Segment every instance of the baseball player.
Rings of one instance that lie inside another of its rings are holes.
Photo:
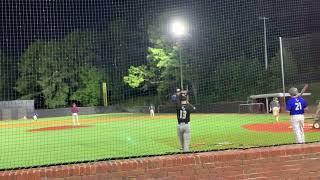
[[[150,115],[152,117],[156,116],[155,115],[155,108],[153,104],[152,103],[149,107]]]
[[[35,111],[33,114],[33,119],[35,122],[38,118],[38,115]]]
[[[320,118],[320,103],[319,101],[315,115],[317,118]]]
[[[79,111],[77,106],[74,102],[71,109],[73,123],[74,127],[76,125],[80,125],[79,120],[79,114],[78,116]]]
[[[304,114],[305,110],[308,110],[307,103],[301,96],[296,97],[299,93],[297,88],[293,87],[289,89],[289,93],[291,97],[287,102],[287,112],[289,112],[291,117],[290,116],[290,120],[293,130],[294,134],[295,132],[296,143],[301,143],[299,144],[305,143],[304,130],[303,131],[304,118]]]
[[[183,103],[184,104],[188,103],[189,99],[188,92],[186,90],[182,90],[179,95],[179,100],[181,104]]]
[[[320,125],[320,101],[317,106],[317,107],[314,117],[314,121],[319,123]]]
[[[280,105],[277,97],[274,97],[272,102],[270,104],[270,110],[272,110],[273,115],[276,119],[277,123],[279,121],[279,117]]]
[[[190,119],[190,115],[193,110],[195,110],[195,107],[188,102],[183,100],[178,106],[177,104],[177,108],[176,110],[178,123],[177,128],[177,132],[179,140],[181,146],[181,150],[183,150],[183,152],[188,152],[189,150],[190,141],[191,137]]]
[[[174,93],[171,97],[171,101],[174,103],[177,103],[179,100],[180,90],[181,89],[177,88],[175,94]]]

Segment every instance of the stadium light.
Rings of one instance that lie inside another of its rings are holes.
[[[173,21],[171,26],[171,30],[174,35],[178,37],[182,37],[182,36],[186,35],[187,32],[185,23],[183,21],[179,20],[174,20],[176,21]]]
[[[174,20],[171,24],[171,31],[174,36],[178,38],[181,38],[186,36],[187,34],[187,27],[185,23],[181,20]],[[181,82],[180,80],[181,90],[185,89],[183,87],[183,80],[182,63],[182,55],[181,50],[182,52],[182,47],[180,44],[179,56],[180,72],[180,76]]]

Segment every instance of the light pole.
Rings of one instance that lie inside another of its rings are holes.
[[[268,67],[268,63],[267,50],[267,41],[266,26],[266,20],[270,19],[266,17],[259,17],[259,19],[262,19],[264,23],[264,46],[265,60],[265,68],[267,71]]]
[[[182,64],[182,57],[181,59],[182,55],[182,47],[180,43],[179,53],[179,57],[180,71],[180,77],[181,81],[180,82],[181,90],[183,90],[183,74],[182,69],[183,71]]]
[[[181,38],[187,34],[186,25],[182,22],[184,21],[178,20],[176,20],[172,22],[171,26],[171,30],[172,34],[178,38]],[[180,72],[180,82],[181,90],[183,90],[183,78],[182,61],[182,46],[180,43],[179,52],[179,56]]]

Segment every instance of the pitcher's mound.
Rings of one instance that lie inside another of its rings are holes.
[[[254,131],[269,132],[292,132],[292,127],[290,123],[286,122],[279,122],[277,123],[269,123],[261,124],[248,124],[241,126],[244,128],[248,130]],[[313,129],[313,125],[308,123],[305,123],[304,126],[304,131],[307,132],[319,132],[319,130],[314,128]]]
[[[49,131],[64,130],[76,129],[90,127],[86,125],[73,126],[71,125],[67,125],[65,126],[55,126],[42,128],[27,130],[29,132],[34,132]]]

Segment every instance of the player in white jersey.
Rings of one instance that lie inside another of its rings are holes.
[[[280,105],[277,97],[276,97],[274,98],[273,99],[273,100],[270,104],[270,108],[272,112],[274,117],[275,117],[277,122],[279,121],[279,117]]]
[[[155,116],[155,108],[153,104],[152,103],[149,107],[150,116],[153,117]]]

